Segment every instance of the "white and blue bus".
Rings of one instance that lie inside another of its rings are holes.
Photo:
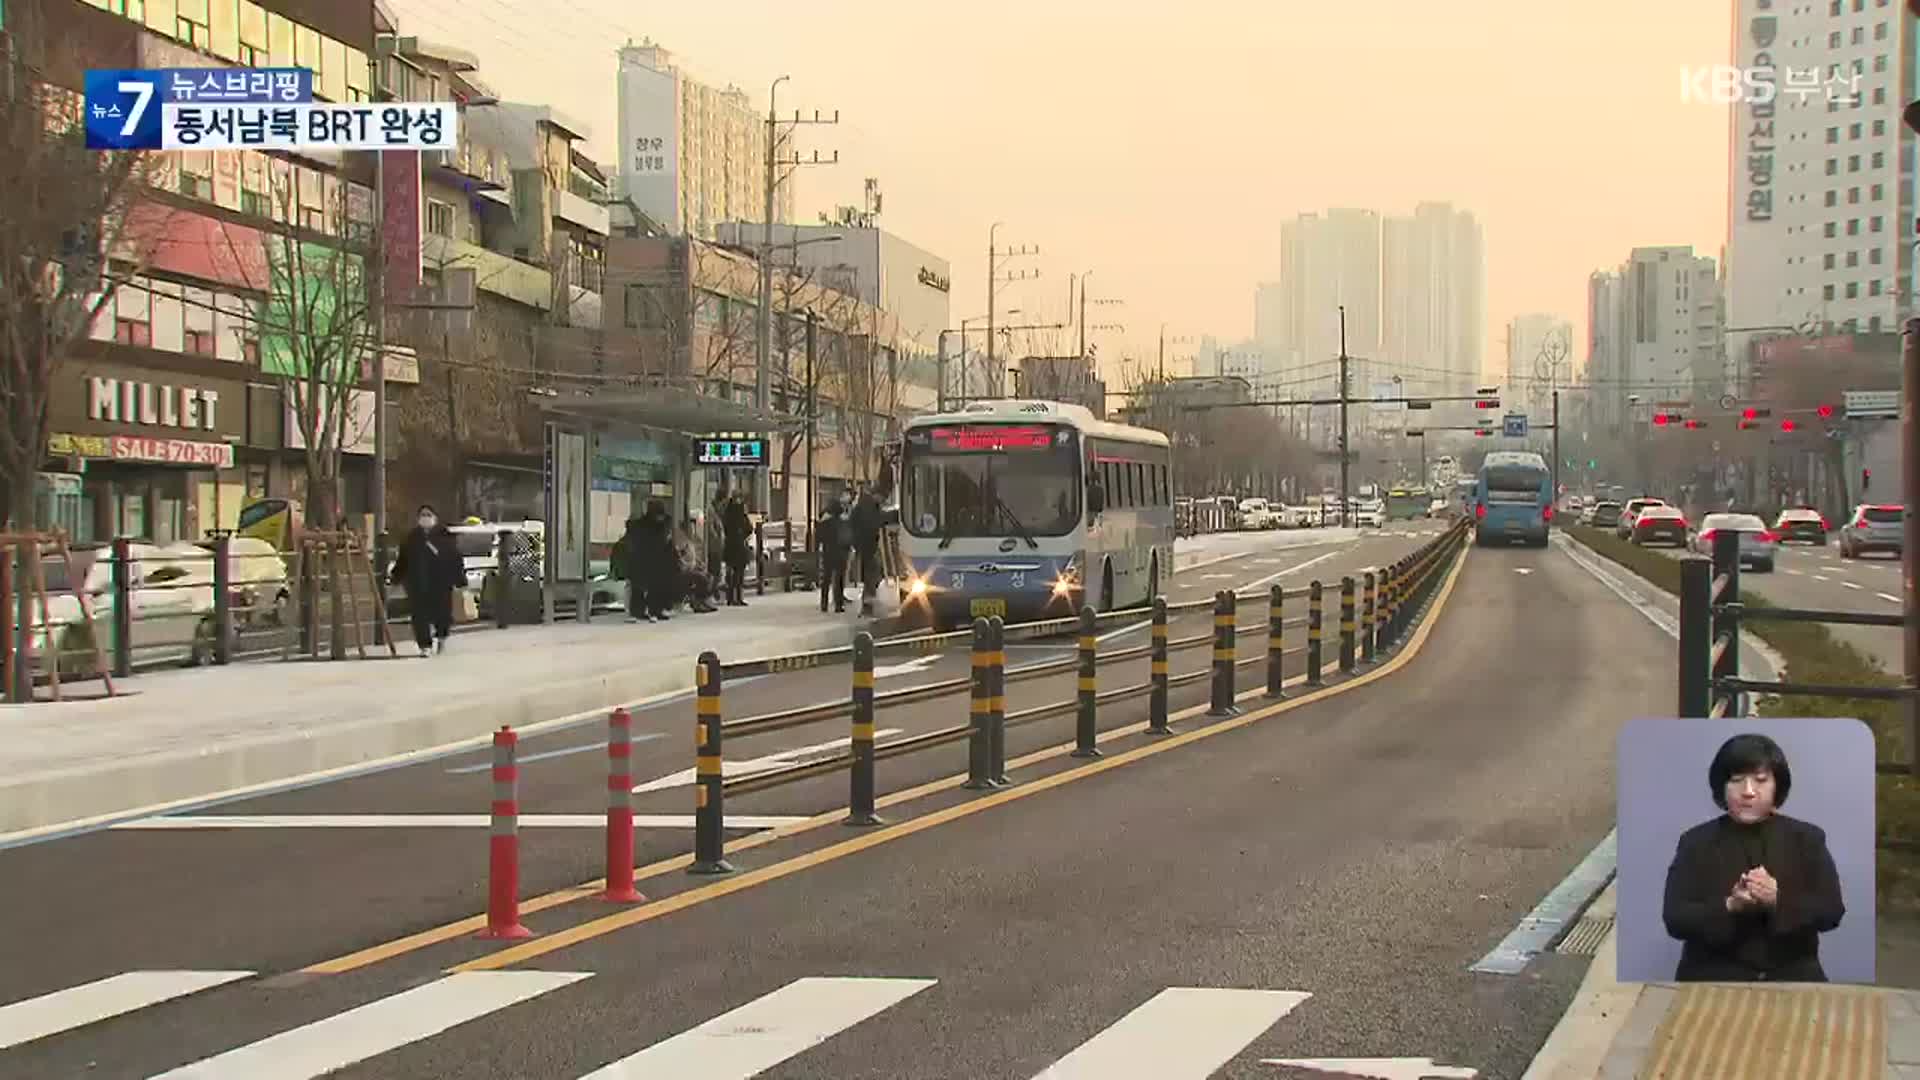
[[[1001,400],[971,403],[958,412],[920,417],[906,424],[902,437],[901,552],[905,565],[902,612],[945,628],[992,615],[1015,621],[1070,615],[1086,604],[1105,611],[1147,605],[1173,575],[1175,530],[1169,439],[1158,431],[1100,421],[1085,407],[1045,401]]]
[[[1547,546],[1553,511],[1552,473],[1544,458],[1538,452],[1494,451],[1487,454],[1477,475],[1475,496],[1476,544],[1519,541],[1541,547]]]

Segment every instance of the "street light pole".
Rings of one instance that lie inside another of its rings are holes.
[[[1340,521],[1343,526],[1351,524],[1349,460],[1349,371],[1350,361],[1346,346],[1346,324],[1345,309],[1343,304],[1339,309],[1340,353],[1339,357],[1340,401],[1339,471],[1341,488]]]
[[[759,262],[759,301],[756,317],[756,406],[763,417],[771,411],[771,359],[770,355],[772,292],[773,219],[775,209],[776,163],[778,155],[778,134],[776,114],[777,88],[791,76],[782,75],[770,86],[764,159],[764,194],[762,239]],[[769,477],[760,482],[758,504],[763,518],[771,515],[771,485]]]

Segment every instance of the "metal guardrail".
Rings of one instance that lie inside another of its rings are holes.
[[[875,641],[863,632],[850,647],[724,664],[710,651],[698,661],[695,873],[724,873],[724,797],[769,789],[846,770],[851,774],[848,825],[874,825],[875,764],[934,747],[969,743],[967,790],[987,791],[1006,786],[1005,730],[1063,715],[1076,714],[1075,757],[1097,757],[1097,717],[1103,706],[1144,696],[1150,700],[1147,734],[1168,735],[1168,689],[1213,680],[1214,715],[1228,715],[1237,692],[1237,671],[1265,664],[1268,697],[1285,697],[1283,665],[1289,658],[1306,655],[1308,692],[1330,685],[1322,673],[1323,582],[1300,588],[1241,594],[1223,589],[1210,600],[1170,604],[1160,598],[1147,608],[1009,625],[998,619],[977,619],[971,631]],[[1424,611],[1446,564],[1465,547],[1465,522],[1380,571],[1340,581],[1339,673],[1350,676],[1389,657]],[[847,700],[724,721],[721,688],[729,674],[768,674],[816,667],[843,657],[849,661],[851,691]],[[721,747],[726,739],[850,716],[853,730],[846,752],[730,780],[723,777]],[[873,661],[883,650],[924,650],[963,639],[970,643],[970,674],[884,694],[873,693]],[[962,695],[969,695],[968,721],[883,743],[874,743],[874,716],[882,709]],[[1004,646],[1010,638],[1056,635],[1070,628],[1078,633],[1078,647],[1074,656],[1007,669]],[[1007,712],[1007,684],[1078,670],[1075,697]],[[1153,628],[1150,644],[1101,652],[1096,632],[1102,626],[1145,614]],[[1098,680],[1103,667],[1145,656],[1151,660],[1149,681],[1102,690]],[[1174,613],[1212,607],[1215,626],[1207,633],[1171,640],[1168,626]],[[1170,653],[1212,645],[1210,666],[1178,675],[1167,672]],[[1268,618],[1242,627],[1235,616],[1241,599],[1269,604]],[[1266,648],[1241,656],[1236,635],[1242,630],[1264,633]],[[1305,619],[1282,615],[1287,598],[1305,596],[1311,607]],[[1288,644],[1285,631],[1306,625],[1306,644]]]
[[[1920,688],[1911,685],[1887,687],[1821,684],[1788,680],[1764,681],[1742,677],[1738,642],[1743,622],[1768,621],[1904,627],[1907,619],[1900,615],[1775,607],[1753,607],[1742,601],[1738,533],[1725,530],[1714,537],[1712,558],[1686,557],[1680,563],[1678,669],[1678,713],[1684,717],[1723,718],[1738,711],[1742,695],[1751,693],[1882,701],[1908,701],[1920,696]],[[1878,764],[1880,772],[1920,774],[1920,732],[1909,731],[1909,762]]]

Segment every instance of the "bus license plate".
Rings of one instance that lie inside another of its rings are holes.
[[[1006,617],[1006,603],[1004,599],[979,599],[971,601],[970,612],[972,616],[977,618]]]

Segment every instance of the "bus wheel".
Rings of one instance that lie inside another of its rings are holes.
[[[1111,562],[1106,562],[1104,566],[1102,576],[1102,592],[1099,611],[1108,612],[1114,610],[1114,577]]]
[[[1153,602],[1160,595],[1160,578],[1157,555],[1150,562],[1149,585],[1146,600],[1146,605],[1151,606]]]

